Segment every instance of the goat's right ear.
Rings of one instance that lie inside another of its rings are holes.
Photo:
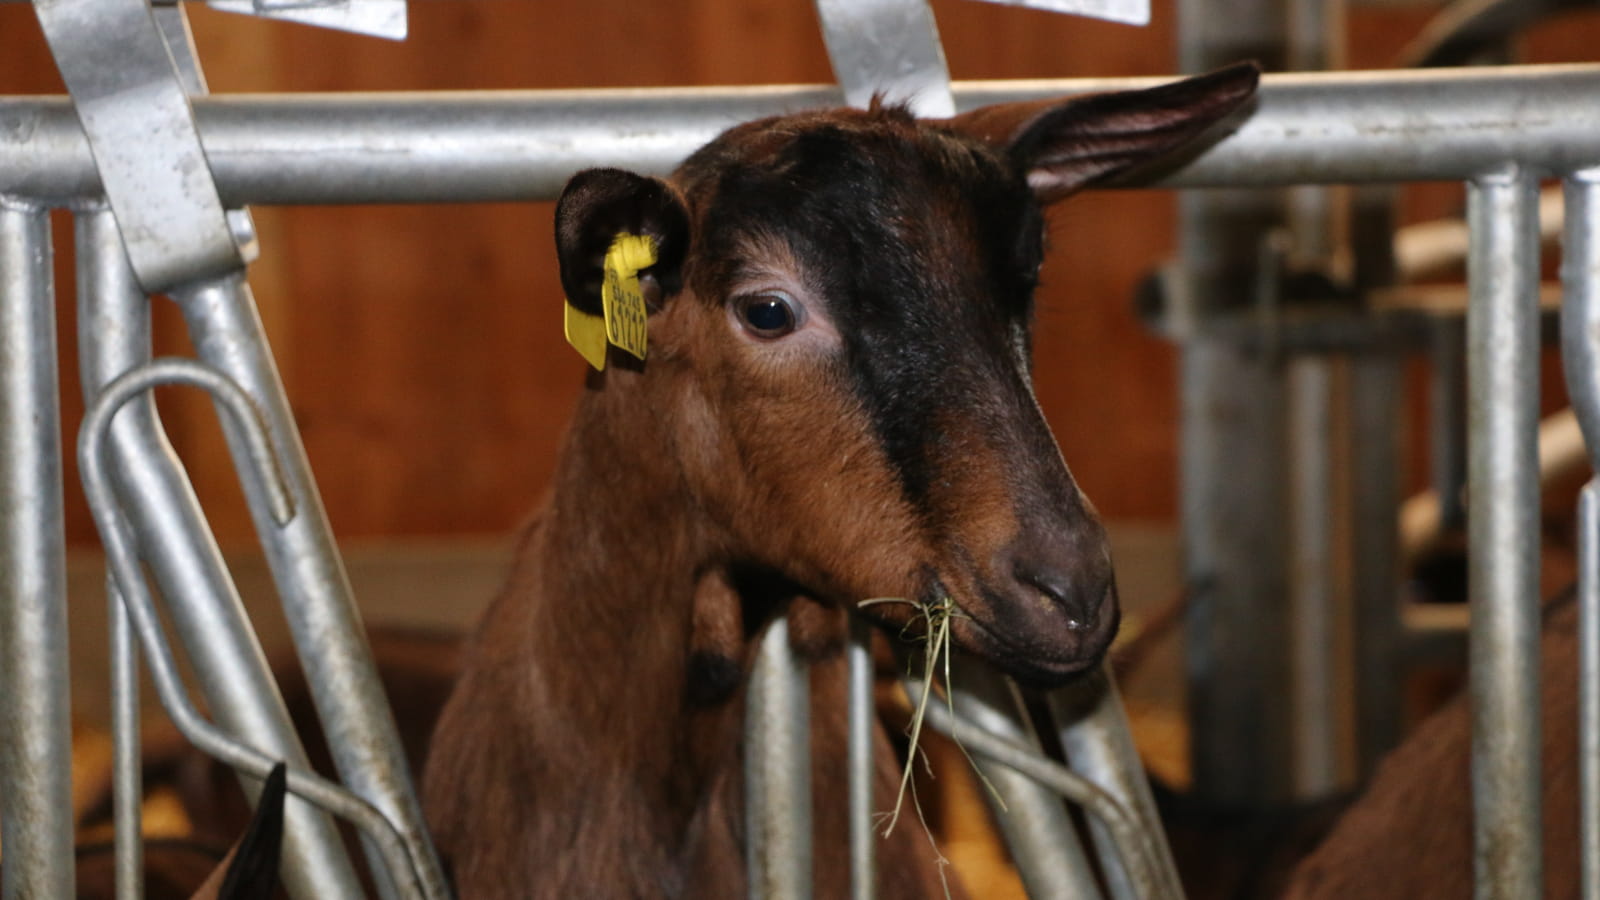
[[[656,243],[656,262],[641,272],[653,276],[661,291],[656,297],[647,288],[646,299],[653,306],[681,287],[681,269],[689,241],[688,209],[675,190],[664,181],[617,169],[591,169],[578,172],[567,184],[557,204],[555,230],[561,281],[569,304],[588,315],[602,315],[601,291],[606,253],[619,234],[648,235]]]
[[[996,104],[982,107],[943,121],[943,125],[982,139],[1006,153],[1024,174],[1038,199],[1044,203],[1054,202],[1086,186],[1121,175],[1136,166],[1161,160],[1185,147],[1213,125],[1245,105],[1257,91],[1260,67],[1247,61],[1204,74],[1150,88],[1079,96],[1066,99]]]

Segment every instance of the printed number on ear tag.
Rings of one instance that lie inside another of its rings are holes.
[[[623,234],[616,238],[606,255],[602,296],[606,334],[610,343],[642,360],[646,357],[648,312],[638,278],[638,271],[655,263],[657,258],[655,242],[650,236]]]
[[[602,290],[603,316],[592,315],[576,308],[568,301],[565,305],[564,329],[567,340],[596,371],[605,370],[608,342],[642,360],[646,357],[648,312],[638,280],[638,271],[656,263],[657,251],[654,239],[645,235],[619,234],[605,256]]]

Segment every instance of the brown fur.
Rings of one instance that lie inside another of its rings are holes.
[[[604,373],[590,373],[544,506],[525,535],[510,578],[466,650],[464,672],[438,723],[423,787],[430,821],[463,900],[509,897],[732,897],[744,895],[741,694],[756,635],[776,614],[790,616],[794,646],[811,663],[817,895],[839,897],[847,891],[842,641],[845,610],[866,597],[951,598],[960,608],[953,641],[1021,677],[1054,684],[1096,664],[1117,626],[1116,598],[1103,528],[1071,478],[1031,394],[1025,349],[1042,222],[1036,197],[1051,200],[1183,144],[1250,97],[1256,71],[1240,67],[1154,90],[985,115],[982,126],[1005,136],[981,141],[962,118],[923,124],[899,107],[805,113],[738,126],[696,154],[667,182],[610,169],[576,175],[557,206],[557,242],[567,299],[581,310],[599,309],[600,260],[618,232],[649,234],[660,252],[642,284],[651,306],[647,363],[612,350]],[[939,896],[933,853],[915,829],[899,828],[880,848],[880,897]],[[775,337],[739,320],[745,299],[793,294],[808,326]],[[879,728],[878,806],[889,807],[896,763]],[[910,603],[873,607],[880,624],[897,628],[912,619]]]
[[[1327,839],[1296,868],[1284,896],[1290,900],[1465,898],[1473,895],[1472,802],[1470,788],[1470,708],[1463,695],[1418,726],[1407,740],[1386,758],[1361,798],[1346,812]],[[1577,659],[1575,603],[1557,604],[1547,615],[1542,641],[1542,786],[1544,897],[1550,900],[1576,900],[1579,889],[1576,727]]]

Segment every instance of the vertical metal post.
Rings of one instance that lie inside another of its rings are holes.
[[[812,837],[809,708],[809,672],[790,647],[787,619],[781,616],[770,625],[761,638],[747,691],[744,753],[748,840],[746,851],[749,896],[754,900],[806,900],[812,893]]]
[[[424,889],[430,897],[448,897],[448,887],[426,829],[390,707],[374,666],[361,619],[249,286],[241,271],[218,279],[175,289],[170,293],[182,309],[197,355],[241,386],[253,399],[267,425],[298,515],[283,528],[272,521],[264,484],[246,478],[245,491],[294,639],[339,775],[354,793],[373,804],[393,822],[407,845]],[[248,444],[232,421],[224,416],[224,431],[237,466],[244,470],[249,458]],[[363,841],[383,896],[394,897],[376,845]]]
[[[1481,900],[1518,900],[1542,895],[1538,611],[1539,502],[1537,458],[1539,245],[1536,179],[1526,171],[1512,166],[1477,178],[1468,184],[1468,219],[1471,235],[1468,271],[1469,504],[1470,682],[1472,705],[1472,774],[1475,844],[1475,895]]]
[[[1149,836],[1166,897],[1182,898],[1183,890],[1143,766],[1134,743],[1120,695],[1108,667],[1102,666],[1101,670],[1047,696],[1067,763],[1081,776],[1102,788],[1135,816]],[[1114,898],[1138,898],[1111,833],[1098,818],[1089,817],[1089,825],[1098,859]]]
[[[1439,501],[1441,529],[1446,531],[1460,528],[1465,520],[1463,488],[1466,481],[1465,435],[1466,431],[1465,344],[1464,324],[1457,320],[1444,319],[1433,323],[1430,336],[1432,371],[1429,393],[1430,441],[1430,466],[1432,487]]]
[[[139,900],[144,897],[144,873],[142,847],[142,773],[138,652],[129,615],[113,577],[109,573],[106,580],[111,686],[111,710],[113,745],[113,792],[115,887],[117,900]]]
[[[1284,455],[1282,451],[1284,388],[1278,369],[1219,339],[1197,337],[1187,342],[1181,359],[1182,465],[1182,521],[1188,606],[1185,629],[1185,663],[1188,671],[1191,754],[1197,796],[1229,809],[1269,806],[1288,800],[1292,786],[1289,694],[1281,688],[1290,681],[1288,608],[1281,600],[1288,593]]]
[[[133,399],[115,418],[111,430],[113,472],[131,525],[197,674],[199,686],[219,724],[231,735],[295,766],[309,766],[263,652],[188,479],[170,447],[150,397]],[[151,360],[148,299],[137,283],[110,210],[102,208],[81,211],[76,224],[80,379],[88,399],[120,374]],[[285,886],[295,898],[357,898],[363,893],[331,818],[292,794],[285,803],[286,828],[282,853]],[[260,791],[257,780],[240,778],[249,797]]]
[[[1400,731],[1399,673],[1402,636],[1399,603],[1401,582],[1397,512],[1402,498],[1399,479],[1400,399],[1403,393],[1401,359],[1388,349],[1377,347],[1353,354],[1349,361],[1349,432],[1351,479],[1352,624],[1355,635],[1355,716],[1357,772],[1371,773],[1380,758],[1398,742]]]
[[[1092,868],[1062,798],[1049,788],[1011,768],[979,758],[976,765],[1005,805],[1001,810],[989,790],[984,791],[1030,898],[1088,898],[1100,896]],[[1038,747],[1037,738],[1025,723],[1016,693],[1008,681],[994,670],[957,658],[952,675],[954,708],[959,717],[990,733],[1028,747]]]
[[[74,887],[70,770],[71,744],[65,601],[65,548],[52,254],[48,210],[0,199],[0,826],[5,848],[0,893],[5,899],[73,897]]]
[[[1578,525],[1579,575],[1578,602],[1579,677],[1578,692],[1579,727],[1580,823],[1579,845],[1581,899],[1600,900],[1600,480],[1591,480],[1581,492]]]
[[[877,837],[873,828],[874,776],[873,742],[876,720],[871,626],[859,616],[851,616],[847,648],[848,684],[848,736],[847,740],[848,800],[852,900],[872,900],[876,895],[876,868],[875,849]]]
[[[1289,595],[1293,708],[1294,787],[1299,796],[1310,798],[1326,795],[1335,788],[1337,780],[1333,581],[1333,464],[1330,439],[1333,424],[1331,361],[1321,357],[1302,357],[1289,364],[1289,454],[1292,461],[1290,499],[1293,546]]]
[[[1564,191],[1562,346],[1567,388],[1593,467],[1600,473],[1600,362],[1600,170],[1588,170],[1568,176]],[[1579,512],[1579,632],[1579,683],[1578,688],[1579,732],[1581,897],[1585,900],[1600,900],[1600,481],[1592,480],[1581,493]]]
[[[1210,318],[1247,307],[1253,295],[1252,275],[1264,234],[1282,223],[1285,205],[1280,191],[1210,190],[1179,195],[1179,258],[1188,286],[1167,324],[1182,344],[1180,366],[1181,524],[1188,609],[1185,627],[1192,765],[1196,797],[1221,807],[1246,808],[1277,804],[1291,796],[1291,706],[1281,686],[1289,682],[1287,606],[1282,601],[1288,590],[1283,384],[1281,370],[1273,361],[1247,354],[1226,338],[1207,334]],[[1279,0],[1181,0],[1178,4],[1179,67],[1198,72],[1238,58],[1255,58],[1270,69],[1282,65],[1286,9]]]

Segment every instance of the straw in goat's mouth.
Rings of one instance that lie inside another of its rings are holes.
[[[947,898],[949,890],[944,871],[950,862],[940,851],[920,805],[912,775],[914,766],[920,751],[919,741],[929,699],[933,692],[936,677],[942,670],[944,694],[953,721],[955,717],[950,671],[951,619],[962,614],[948,595],[941,595],[937,601],[930,602],[890,597],[866,599],[857,604],[860,608],[889,603],[906,603],[917,609],[904,628],[908,629],[920,619],[927,626],[920,640],[924,642],[920,692],[908,731],[909,745],[895,804],[891,811],[878,814],[878,822],[883,825],[882,836],[888,837],[898,822],[908,791],[919,820],[934,851]],[[1002,810],[1006,809],[1004,801],[961,743],[952,736],[954,742],[987,790],[993,795]],[[932,777],[931,764],[923,752],[924,765]],[[914,641],[920,638],[906,636],[903,630],[902,636]]]

